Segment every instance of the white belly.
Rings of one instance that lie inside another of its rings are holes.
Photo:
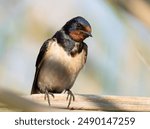
[[[73,85],[76,78],[79,72],[83,66],[84,64],[84,58],[85,54],[82,52],[74,57],[73,58],[70,54],[69,56],[66,51],[56,43],[54,43],[56,42],[52,43],[47,52],[43,61],[43,63],[41,67],[38,79],[38,86],[43,87],[43,88],[46,87],[52,91],[62,92],[65,89],[70,89]]]

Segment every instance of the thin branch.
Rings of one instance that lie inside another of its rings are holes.
[[[75,95],[75,101],[72,102],[70,106],[70,109],[75,110],[89,110],[94,111],[92,110],[110,111],[150,111],[150,98],[146,97],[136,97],[118,96],[105,96],[87,95]],[[58,107],[56,108],[66,109],[68,103],[66,100],[66,95],[64,94],[55,94],[55,99],[51,98],[51,103],[53,108]],[[47,105],[48,105],[47,101],[44,100],[44,95],[40,94],[35,94],[27,97],[37,102],[38,101]]]
[[[21,111],[71,111],[80,111],[78,110],[85,111],[111,111],[150,111],[150,98],[148,97],[137,97],[117,96],[106,96],[88,95],[76,94],[75,97],[75,101],[71,102],[70,108],[69,109],[67,108],[68,102],[66,99],[67,95],[68,94],[54,94],[55,98],[52,98],[50,95],[51,106],[48,106],[48,104],[47,100],[44,99],[44,94],[40,94],[28,95],[20,97],[20,96],[12,92],[7,90],[1,89],[0,92],[0,102],[3,104],[0,104],[0,110],[7,108],[10,110]]]

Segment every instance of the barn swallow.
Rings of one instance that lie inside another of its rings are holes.
[[[86,62],[87,56],[87,52],[88,48],[86,44],[83,41],[90,36],[92,36],[91,33],[92,30],[90,25],[89,22],[82,17],[80,16],[79,16],[72,19],[65,24],[60,30],[55,33],[53,37],[45,41],[42,46],[38,55],[36,62],[36,70],[34,79],[32,87],[31,94],[44,93],[45,97],[44,98],[48,100],[48,104],[50,105],[50,100],[49,95],[51,95],[54,97],[53,93],[60,93],[64,91],[66,92],[67,90],[67,100],[69,99],[68,105],[68,109],[70,105],[72,100],[74,101],[75,99],[74,95],[70,89],[71,89],[80,71],[83,67]]]

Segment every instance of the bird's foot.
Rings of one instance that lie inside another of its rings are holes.
[[[69,100],[67,108],[69,108],[70,105],[72,100],[75,101],[75,97],[71,90],[67,90],[66,89],[64,93],[67,91],[67,96],[66,100]]]
[[[49,95],[50,95],[54,98],[55,97],[54,94],[48,91],[46,87],[45,92],[44,100],[48,99],[47,100],[50,107],[51,103],[50,105],[50,99]]]

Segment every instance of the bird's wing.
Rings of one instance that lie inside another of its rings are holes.
[[[37,85],[38,74],[39,74],[41,63],[42,65],[43,60],[48,48],[50,43],[52,43],[52,39],[49,39],[45,41],[42,46],[40,50],[36,61],[36,65],[34,66],[36,66],[36,70],[33,83],[32,87],[31,94],[39,93],[39,89]]]

